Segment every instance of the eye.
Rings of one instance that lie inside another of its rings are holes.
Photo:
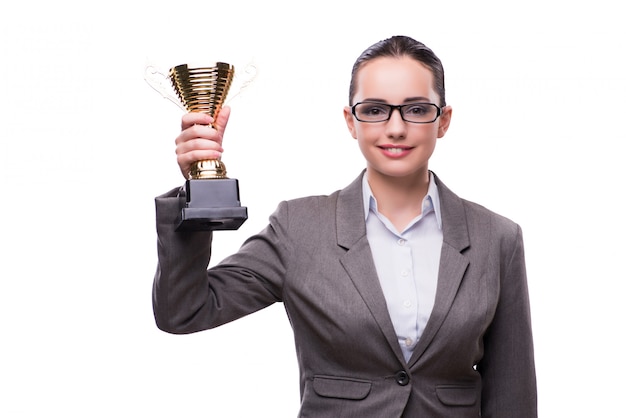
[[[428,104],[409,104],[404,107],[404,114],[408,116],[422,116],[426,115],[433,110],[433,107]]]
[[[372,103],[362,103],[359,107],[359,113],[365,116],[386,116],[389,111],[388,107],[382,104]]]

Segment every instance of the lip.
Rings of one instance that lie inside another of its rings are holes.
[[[404,157],[409,154],[414,147],[404,145],[387,144],[378,146],[378,148],[382,151],[383,155],[384,155],[390,158],[400,158]]]

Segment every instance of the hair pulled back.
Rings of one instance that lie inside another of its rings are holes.
[[[349,90],[349,106],[353,105],[352,101],[357,88],[356,83],[357,74],[361,67],[370,61],[382,57],[392,57],[399,58],[406,56],[414,59],[427,67],[433,75],[434,84],[433,88],[439,96],[440,100],[439,106],[442,107],[446,106],[445,96],[444,71],[442,63],[432,50],[422,43],[406,36],[395,36],[380,41],[366,49],[358,58],[353,65]]]

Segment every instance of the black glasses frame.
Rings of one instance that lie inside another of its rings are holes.
[[[440,117],[443,109],[434,103],[422,102],[411,103],[399,105],[392,105],[387,103],[371,102],[358,102],[351,107],[351,111],[354,116],[358,121],[366,123],[376,123],[385,122],[389,120],[394,110],[397,109],[399,112],[403,121],[410,123],[422,124],[433,123]],[[390,108],[390,112],[387,116],[387,118],[379,121],[370,121],[359,119],[356,113],[356,107],[362,104],[371,104],[382,105]],[[420,105],[419,104],[425,105],[429,105],[433,106],[437,109],[437,113],[434,119],[430,121],[421,122],[413,121],[405,119],[403,109],[408,106]]]

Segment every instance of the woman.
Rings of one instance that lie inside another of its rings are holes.
[[[344,189],[327,196],[315,196],[280,203],[265,229],[247,240],[238,252],[207,271],[212,236],[202,233],[174,232],[179,210],[176,190],[156,199],[159,263],[154,286],[154,311],[158,327],[170,333],[190,333],[216,327],[278,302],[283,302],[292,325],[300,369],[301,417],[446,417],[477,417],[530,418],[536,416],[536,389],[531,326],[521,230],[515,223],[453,194],[427,167],[438,138],[445,136],[453,111],[445,102],[444,75],[440,61],[428,47],[408,37],[398,36],[381,41],[366,50],[354,64],[345,121],[367,161],[366,169]],[[177,140],[177,161],[184,175],[195,160],[218,158],[230,110],[226,108],[217,116],[216,129],[206,126],[213,121],[207,114],[183,115],[182,131]]]

